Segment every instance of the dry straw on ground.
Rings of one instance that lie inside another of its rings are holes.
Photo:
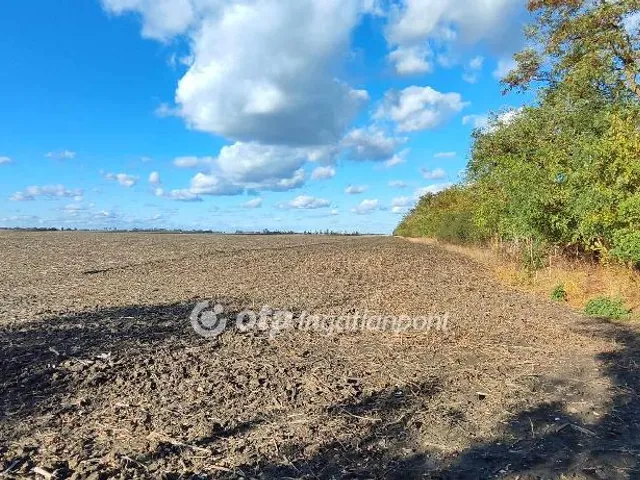
[[[567,303],[576,310],[582,311],[589,300],[601,296],[623,299],[625,303],[634,313],[631,320],[640,321],[640,272],[621,265],[597,263],[586,259],[571,258],[561,255],[548,255],[545,267],[533,272],[526,271],[516,256],[496,247],[484,247],[464,246],[441,243],[431,239],[410,239],[410,241],[438,246],[449,251],[464,255],[490,268],[495,278],[500,282],[522,291],[533,293],[543,298],[548,298],[556,286],[562,285],[567,294]]]

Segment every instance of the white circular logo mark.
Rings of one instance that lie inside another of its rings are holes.
[[[191,322],[192,327],[197,334],[204,337],[215,337],[220,335],[225,329],[227,325],[227,317],[218,318],[218,316],[224,313],[224,307],[217,303],[213,308],[213,310],[207,310],[210,306],[210,301],[204,301],[197,304],[189,317]]]

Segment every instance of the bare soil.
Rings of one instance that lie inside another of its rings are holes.
[[[203,478],[640,478],[640,338],[635,327],[579,316],[567,308],[500,286],[474,261],[432,245],[421,245],[386,237],[238,236],[0,232],[0,475],[9,478]],[[449,331],[333,333],[291,330],[272,337],[258,329],[244,334],[230,327],[216,339],[196,335],[188,317],[201,299],[224,303],[229,314],[266,305],[277,309],[335,315],[363,312],[387,315],[449,314]]]

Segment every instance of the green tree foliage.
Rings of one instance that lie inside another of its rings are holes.
[[[474,243],[484,240],[483,232],[474,225],[474,199],[472,190],[461,186],[455,186],[436,194],[428,194],[422,197],[416,206],[408,213],[395,231],[396,235],[408,237],[428,237],[437,238],[454,243]]]
[[[548,86],[566,85],[568,92],[580,94],[583,89],[595,86],[609,99],[619,99],[624,96],[633,95],[640,100],[640,85],[638,78],[640,59],[639,49],[640,39],[637,23],[638,0],[528,0],[528,8],[536,20],[525,30],[533,46],[515,55],[518,67],[503,79],[507,89],[517,88],[526,89],[533,82],[542,82]]]
[[[610,259],[640,265],[640,46],[639,38],[640,7],[636,0],[529,0],[529,7],[536,21],[528,30],[534,46],[516,55],[517,68],[504,79],[506,89],[526,89],[536,82],[538,97],[536,104],[517,111],[495,114],[487,127],[475,131],[466,184],[423,199],[398,227],[398,234],[430,236],[461,241],[480,241],[490,238],[555,245],[587,253],[601,259]]]

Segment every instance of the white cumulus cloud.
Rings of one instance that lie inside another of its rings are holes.
[[[152,171],[149,176],[148,181],[151,185],[156,186],[161,184],[161,180],[159,172],[155,171]]]
[[[68,189],[63,185],[57,184],[59,185],[30,186],[23,190],[15,193],[10,197],[10,200],[15,201],[27,201],[34,200],[39,197],[52,198],[73,198],[79,200],[83,197],[83,190],[78,188],[76,189]]]
[[[310,0],[292,1],[270,0],[102,0],[105,9],[113,14],[136,13],[141,17],[143,36],[166,42],[179,35],[187,38],[191,49],[188,70],[178,83],[175,94],[175,111],[193,128],[235,140],[288,145],[332,144],[338,141],[353,118],[368,99],[367,92],[352,87],[335,77],[335,71],[347,57],[352,32],[364,14],[376,14],[375,2],[363,2],[359,0]]]
[[[221,178],[215,175],[198,172],[191,180],[189,192],[195,195],[214,195],[218,196],[231,195],[238,195],[244,192],[244,187],[232,184]]]
[[[124,173],[104,173],[103,175],[106,180],[116,181],[120,185],[124,187],[129,188],[133,186],[137,183],[138,178],[132,175]]]
[[[380,209],[380,203],[378,199],[367,199],[364,200],[352,210],[352,212],[361,215],[365,215],[373,212]]]
[[[410,153],[410,149],[407,148],[395,154],[390,158],[386,160],[384,164],[386,168],[391,168],[398,165],[405,163],[407,155]]]
[[[397,197],[392,200],[391,205],[391,212],[395,214],[402,214],[407,212],[409,208],[415,202],[411,198],[404,196],[400,197]]]
[[[471,126],[475,129],[481,129],[485,128],[488,124],[488,120],[489,120],[487,115],[479,114],[472,114],[470,115],[465,115],[462,119],[462,124],[466,126],[467,125]]]
[[[299,170],[307,160],[307,153],[302,149],[239,142],[222,148],[215,163],[224,178],[232,182],[244,184],[251,188],[252,184],[259,188],[280,190],[277,186],[283,181],[291,180],[295,183],[295,178],[300,176]]]
[[[249,200],[243,204],[244,209],[245,208],[252,209],[258,208],[262,206],[262,198],[257,197],[253,199]]]
[[[285,205],[290,208],[299,209],[316,209],[329,207],[331,203],[330,201],[325,199],[304,195],[300,195]]]
[[[183,202],[201,202],[202,198],[196,193],[195,193],[189,189],[175,189],[166,191],[162,188],[156,188],[154,192],[155,196]]]
[[[405,75],[422,74],[431,72],[433,67],[430,61],[432,54],[431,50],[426,46],[420,45],[418,46],[399,47],[390,53],[387,58],[394,66],[396,73],[400,75]]]
[[[363,161],[383,161],[391,157],[398,146],[406,142],[406,138],[393,137],[386,134],[382,128],[373,125],[365,128],[357,128],[352,130],[346,135],[342,141],[343,146],[348,152],[351,159]]]
[[[402,197],[397,197],[392,200],[392,207],[405,207],[411,204],[412,200],[408,197],[404,196]]]
[[[491,50],[497,54],[511,53],[519,48],[521,36],[521,24],[517,20],[518,13],[524,11],[525,2],[521,0],[486,0],[476,1],[444,0],[401,0],[392,5],[389,23],[386,30],[387,43],[396,50],[419,48],[426,48],[430,45],[436,45],[444,51],[446,57],[452,57],[451,52],[459,51],[481,42],[488,45]],[[402,57],[395,62],[399,65]]]
[[[474,84],[479,80],[480,74],[484,64],[484,57],[480,56],[476,56],[470,60],[465,66],[463,76],[463,80],[468,83]]]
[[[479,129],[485,132],[491,132],[495,130],[496,126],[501,125],[508,125],[514,121],[523,111],[522,107],[518,108],[508,107],[496,113],[467,115],[463,117],[462,121],[463,125],[469,125],[476,129]]]
[[[500,80],[503,78],[514,69],[515,69],[517,65],[516,61],[512,58],[502,58],[499,59],[496,67],[492,74],[495,79]]]
[[[392,90],[386,93],[383,103],[376,112],[376,118],[392,120],[397,124],[397,129],[401,132],[411,132],[435,128],[444,123],[468,105],[459,93],[441,93],[430,87],[411,86],[399,91]]]
[[[318,167],[313,170],[311,177],[313,180],[317,180],[328,179],[333,178],[336,174],[336,169],[332,166],[328,166]]]
[[[437,184],[433,184],[417,189],[414,193],[414,197],[417,199],[422,197],[428,194],[436,194],[441,192],[453,186],[453,184],[449,183],[441,183]]]
[[[438,168],[431,170],[423,168],[420,171],[423,177],[424,178],[428,180],[436,180],[441,179],[446,177],[446,171],[441,168]]]
[[[311,153],[317,150],[304,147],[293,147],[273,145],[265,145],[253,142],[236,142],[221,149],[217,157],[179,157],[174,160],[174,165],[183,168],[197,168],[202,169],[192,178],[188,188],[179,190],[181,198],[187,192],[198,197],[202,195],[238,195],[245,192],[276,191],[286,191],[298,188],[305,184],[306,177],[303,165],[310,160]],[[169,196],[165,191],[162,196]]]
[[[6,156],[0,156],[0,165],[5,165],[11,163],[12,163],[12,159],[10,157]]]
[[[345,190],[345,193],[349,195],[354,195],[361,194],[367,191],[368,190],[368,186],[349,185]]]

